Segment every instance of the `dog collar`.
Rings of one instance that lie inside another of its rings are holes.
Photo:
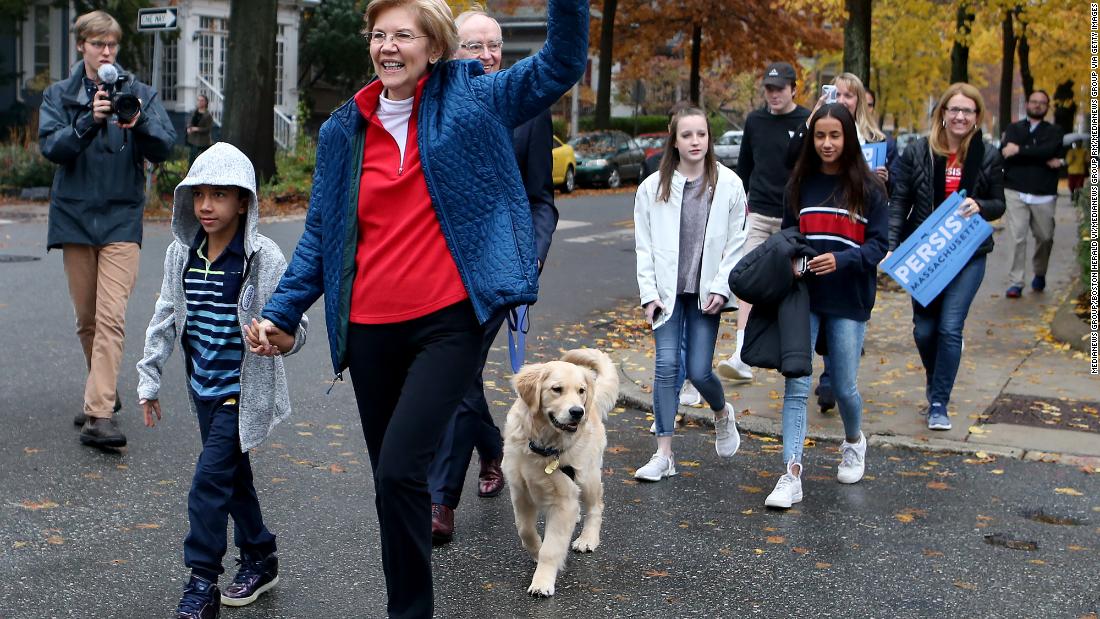
[[[554,457],[560,455],[561,450],[553,447],[545,447],[538,445],[533,441],[529,441],[529,447],[532,452],[543,457]]]

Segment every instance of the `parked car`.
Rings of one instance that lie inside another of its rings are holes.
[[[637,135],[635,139],[645,152],[645,157],[648,158],[663,151],[667,137],[667,133],[660,132],[656,133],[645,133]]]
[[[553,161],[553,182],[565,193],[571,193],[575,188],[575,181],[576,161],[574,149],[570,145],[563,142],[556,136],[553,137],[555,146],[552,151]]]
[[[569,141],[569,145],[573,147],[577,161],[576,182],[582,186],[603,185],[617,189],[626,179],[638,183],[645,158],[644,151],[639,144],[624,132],[611,130],[583,133]]]
[[[735,168],[738,162],[740,149],[744,131],[738,130],[732,130],[724,133],[719,139],[715,141],[715,154],[720,163],[731,169]]]

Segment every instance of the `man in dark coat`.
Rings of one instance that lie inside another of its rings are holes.
[[[71,76],[48,87],[43,94],[39,125],[40,148],[45,157],[58,165],[51,189],[47,249],[62,248],[65,271],[76,316],[76,327],[88,368],[82,410],[74,419],[81,428],[81,443],[97,447],[119,447],[127,444],[113,417],[118,408],[117,381],[123,351],[125,312],[129,296],[137,277],[144,205],[144,160],[157,163],[167,159],[177,138],[155,91],[129,74],[113,67],[122,31],[115,19],[101,10],[81,15],[72,26],[82,60],[74,65]],[[116,117],[107,86],[99,77],[101,67],[111,65],[119,77],[110,89],[137,97],[141,108],[133,118]]]
[[[1027,99],[1026,118],[1009,125],[1005,131],[1002,152],[1004,159],[1004,181],[1008,223],[1013,245],[1012,261],[1009,273],[1009,286],[1004,294],[1008,298],[1019,298],[1023,290],[1029,229],[1035,240],[1031,288],[1036,292],[1042,292],[1046,286],[1046,273],[1053,242],[1059,170],[1064,164],[1063,132],[1060,128],[1043,120],[1049,108],[1049,97],[1044,90],[1036,90]]]
[[[501,493],[504,483],[501,467],[503,444],[500,430],[493,421],[485,394],[482,375],[489,351],[507,315],[506,309],[498,312],[483,324],[483,341],[476,381],[459,406],[443,438],[429,472],[429,484],[432,496],[432,535],[434,544],[446,544],[452,540],[454,529],[454,509],[458,506],[467,469],[476,446],[480,462],[479,497],[492,497]],[[552,176],[553,131],[550,110],[545,110],[538,116],[514,129],[514,151],[530,205],[540,272],[544,265],[558,218],[558,212],[554,204],[554,188]],[[480,11],[466,11],[456,18],[460,44],[455,58],[481,61],[486,74],[500,70],[503,41],[501,29],[497,21]]]

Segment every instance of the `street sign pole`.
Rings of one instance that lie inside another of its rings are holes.
[[[139,9],[137,28],[139,32],[153,34],[154,40],[151,81],[150,86],[160,94],[163,57],[163,41],[161,32],[178,30],[178,7],[160,7],[158,8]],[[146,173],[145,195],[148,197],[152,189],[152,177],[150,164],[145,161]]]

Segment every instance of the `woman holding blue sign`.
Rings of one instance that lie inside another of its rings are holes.
[[[947,197],[959,190],[966,190],[966,197],[959,208],[959,214],[968,218],[979,214],[987,221],[997,220],[1005,211],[1002,159],[998,149],[985,146],[979,127],[985,116],[984,100],[977,88],[965,83],[955,83],[943,93],[933,113],[930,137],[919,140],[907,149],[898,162],[890,204],[890,249],[894,249],[920,226]],[[913,302],[914,338],[926,373],[927,423],[931,430],[951,430],[947,408],[961,359],[964,323],[970,306],[984,277],[986,256],[994,246],[990,236],[978,248],[964,267],[938,296],[926,306]]]
[[[886,252],[888,231],[887,194],[882,182],[868,167],[863,157],[853,116],[843,104],[830,104],[820,107],[810,119],[809,132],[788,184],[783,228],[797,226],[809,245],[819,253],[814,259],[793,264],[796,277],[804,277],[809,293],[811,347],[821,333],[827,347],[833,384],[845,432],[837,478],[842,483],[856,483],[863,477],[867,442],[861,431],[863,402],[856,383],[865,330],[875,301],[877,268]],[[801,500],[802,449],[807,427],[806,408],[812,377],[786,378],[783,411],[783,454],[786,471],[764,503],[769,507],[788,508]]]

